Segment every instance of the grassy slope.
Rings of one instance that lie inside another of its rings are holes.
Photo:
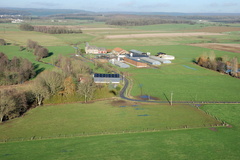
[[[34,54],[25,50],[23,51],[19,51],[19,47],[17,46],[0,46],[0,52],[6,53],[5,54],[9,57],[7,58],[12,59],[14,56],[19,57],[25,58],[32,62],[34,65],[38,66],[36,69],[36,70],[41,69],[52,69],[53,67],[53,66],[36,61],[36,56],[32,55]],[[42,61],[50,63],[60,55],[68,56],[73,53],[75,53],[73,47],[69,46],[51,46],[47,47],[49,51],[52,55],[46,58],[42,59]]]
[[[109,135],[77,138],[57,139],[36,141],[20,142],[4,143],[0,144],[0,158],[3,159],[56,159],[144,159],[166,159],[173,160],[177,159],[181,160],[190,159],[202,160],[206,159],[213,160],[217,159],[221,160],[225,159],[238,160],[240,155],[238,151],[240,145],[239,126],[239,118],[240,110],[237,105],[208,105],[203,107],[203,109],[223,120],[228,122],[235,127],[233,128],[219,128],[215,131],[208,129],[192,129],[171,131],[167,131],[144,133],[140,133],[117,135]]]
[[[122,107],[109,105],[110,101],[105,102],[98,102],[91,104],[74,104],[51,106],[39,107],[31,110],[23,117],[12,120],[0,126],[0,139],[10,138],[19,138],[17,137],[29,138],[34,136],[39,137],[46,137],[50,136],[57,137],[60,135],[83,134],[81,133],[98,134],[103,132],[116,133],[114,132],[122,133],[123,130],[138,131],[142,131],[147,129],[154,130],[152,129],[165,130],[169,128],[173,128],[181,129],[185,126],[192,127],[201,127],[208,126],[212,124],[221,124],[219,122],[193,107],[186,105],[169,106],[157,105],[148,105],[131,106]]]
[[[36,70],[40,70],[51,69],[53,68],[53,66],[46,64],[36,61],[36,57],[33,55],[34,54],[25,50],[23,51],[19,51],[19,47],[17,46],[0,46],[0,52],[2,52],[7,55],[9,59],[12,59],[14,56],[19,57],[25,58],[29,60],[31,62],[36,66]]]
[[[122,71],[126,71],[134,75],[131,77],[134,81],[133,91],[131,92],[134,97],[140,94],[139,84],[143,84],[143,88],[144,94],[149,94],[152,96],[158,97],[163,100],[167,100],[164,95],[165,93],[168,97],[172,91],[174,94],[174,100],[205,101],[239,101],[239,95],[238,91],[240,87],[238,84],[240,79],[233,78],[229,76],[220,74],[220,73],[205,69],[191,63],[191,61],[201,54],[205,52],[209,52],[212,50],[197,47],[187,46],[180,46],[162,46],[152,47],[148,46],[144,47],[136,47],[135,49],[141,50],[146,52],[149,51],[152,53],[156,53],[160,51],[167,53],[176,57],[172,64],[168,65],[163,65],[158,69],[138,69],[134,68],[126,69],[122,69]],[[217,56],[227,55],[230,57],[236,56],[240,58],[239,54],[235,53],[220,51],[214,51]],[[185,67],[187,66],[191,69]]]

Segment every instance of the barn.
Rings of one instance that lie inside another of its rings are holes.
[[[127,64],[119,61],[115,59],[111,59],[109,62],[121,68],[129,68],[131,67]]]
[[[154,60],[156,60],[162,63],[166,64],[170,64],[172,62],[169,60],[165,59],[154,56],[152,56],[148,57]]]
[[[93,76],[95,84],[96,83],[120,83],[121,79],[120,74],[107,74],[99,73],[95,73]]]
[[[126,57],[125,56],[124,61],[133,65],[140,68],[141,67],[148,67],[148,65],[147,64],[140,61],[136,58],[130,57]]]
[[[130,52],[130,57],[148,57],[147,53],[141,52],[142,51],[133,50],[128,51]]]
[[[144,57],[139,58],[143,61],[152,65],[161,65],[161,62],[156,60],[145,57]]]
[[[120,55],[124,55],[129,53],[129,52],[121,48],[117,47],[118,48],[114,48],[112,51],[113,54]]]

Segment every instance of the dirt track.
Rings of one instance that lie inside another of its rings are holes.
[[[197,36],[201,36],[218,35],[225,35],[220,33],[216,33],[200,32],[190,32],[188,33],[158,33],[152,34],[154,33],[150,34],[135,34],[119,35],[109,35],[105,36],[105,38],[110,39],[115,39],[128,38],[126,39],[131,38],[139,38],[154,37],[152,38],[159,37],[180,37]]]
[[[236,53],[240,53],[240,44],[226,44],[210,43],[204,43],[202,44],[189,44],[192,46],[196,46],[206,48],[214,49],[219,50],[232,52]]]

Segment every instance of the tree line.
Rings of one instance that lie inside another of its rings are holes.
[[[128,18],[112,18],[107,20],[106,23],[106,24],[111,25],[129,26],[139,26],[146,25],[163,24],[195,24],[194,22],[185,20],[169,19],[155,18],[157,17],[149,18],[143,18],[139,17],[141,18],[132,18],[134,19]]]
[[[43,58],[45,58],[49,56],[49,52],[47,48],[45,48],[42,46],[37,43],[39,42],[34,41],[29,39],[27,42],[27,47],[28,51],[33,51],[34,55],[36,56],[36,60],[39,61]]]
[[[82,33],[82,31],[80,29],[76,30],[74,30],[62,27],[50,26],[33,26],[29,24],[25,23],[23,24],[22,24],[18,27],[22,30],[27,31],[33,31],[46,33],[51,34],[67,34],[78,33]]]
[[[25,91],[21,91],[14,89],[7,89],[3,90],[0,90],[0,122],[15,118],[20,116],[24,113],[30,108],[31,108],[34,102],[34,100],[29,93]]]
[[[29,60],[19,57],[13,57],[13,59],[9,60],[8,57],[4,53],[0,52],[0,85],[9,85],[22,83],[34,77],[36,73],[35,74],[34,66]]]
[[[196,63],[200,66],[206,68],[223,73],[227,73],[234,77],[240,78],[240,72],[238,72],[239,68],[238,60],[237,57],[235,57],[231,59],[228,58],[228,56],[216,57],[215,53],[213,52],[209,52],[211,53],[205,53],[198,57]]]

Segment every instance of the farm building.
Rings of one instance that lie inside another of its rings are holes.
[[[153,59],[151,59],[147,57],[141,57],[140,59],[143,61],[148,63],[152,65],[161,65],[161,62]]]
[[[118,55],[117,57],[119,62],[120,61],[124,60],[125,59],[123,58],[127,56],[123,54],[124,55]]]
[[[111,59],[109,62],[121,68],[129,68],[130,66],[129,65],[119,61],[115,59]]]
[[[156,60],[162,63],[166,64],[170,64],[172,62],[169,60],[165,59],[154,56],[152,56],[148,57],[154,60]]]
[[[160,52],[156,54],[158,55],[157,56],[160,58],[162,58],[168,60],[174,60],[175,58],[175,57],[171,55],[167,55],[166,53]]]
[[[121,74],[109,74],[95,73],[93,76],[95,84],[96,83],[120,83],[121,80],[120,75]]]
[[[113,54],[120,55],[129,54],[129,52],[121,48],[117,47],[118,48],[114,48],[112,51]]]
[[[168,60],[174,60],[176,58],[174,56],[170,55],[164,55],[159,58],[162,58]]]
[[[87,43],[86,42],[85,50],[86,54],[106,54],[107,52],[108,51],[104,48],[97,47],[95,46],[91,46]]]
[[[126,57],[125,56],[124,61],[133,65],[137,67],[147,67],[149,66],[145,63],[144,63],[137,59],[132,57]]]
[[[149,56],[147,55],[151,53],[145,53],[140,51],[134,50],[130,50],[129,53],[130,53],[130,57],[147,57]]]
[[[163,52],[159,52],[158,54],[157,52],[157,56],[160,56],[165,55],[167,54]]]

